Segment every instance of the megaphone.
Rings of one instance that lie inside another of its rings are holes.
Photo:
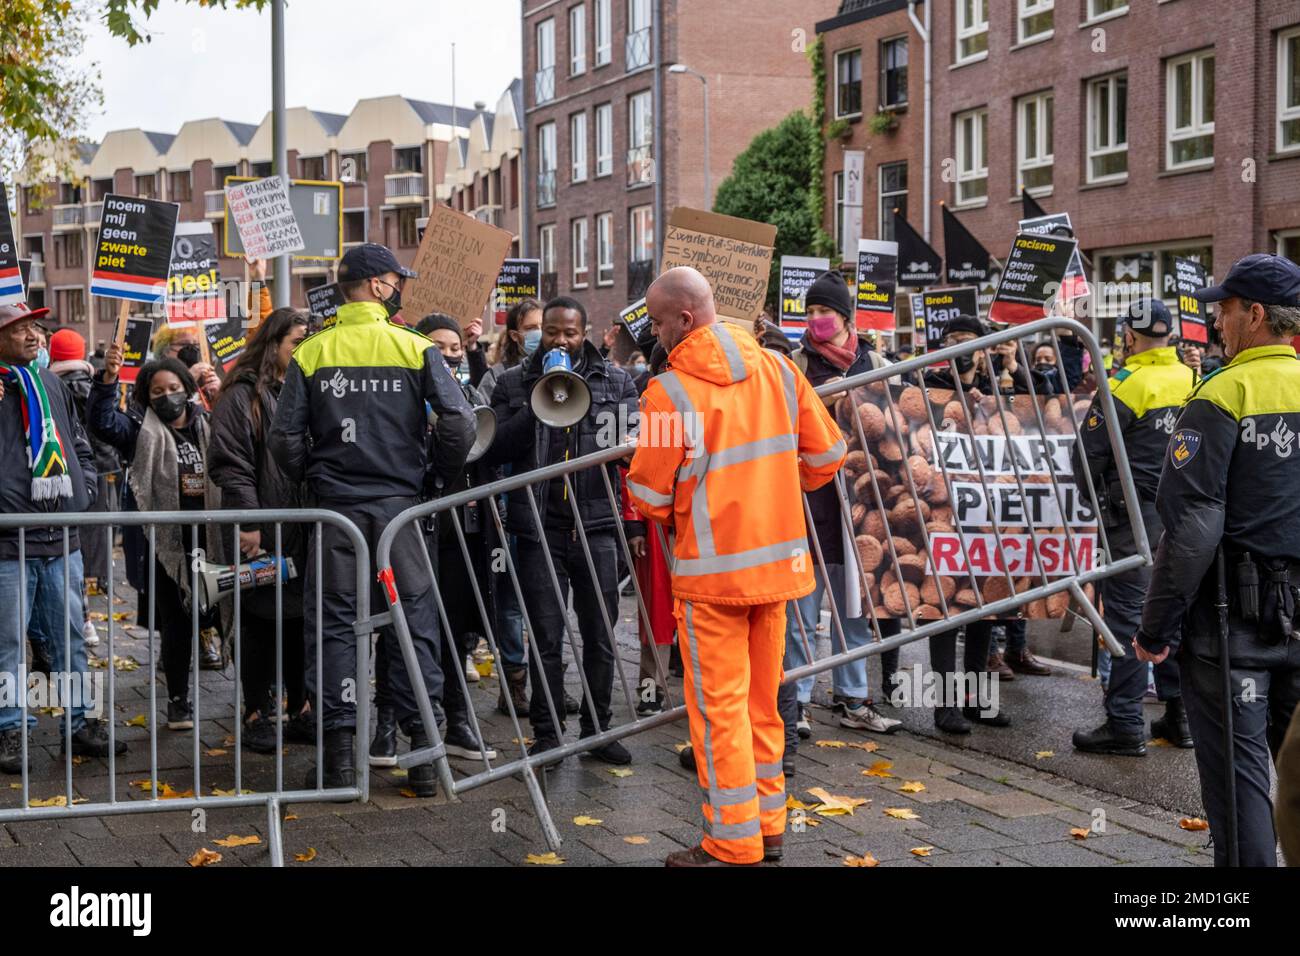
[[[236,585],[242,590],[273,585],[277,576],[277,561],[273,556],[263,553],[245,563],[238,565],[224,565],[201,561],[199,568],[199,601],[200,611],[205,613],[218,601],[233,595]],[[293,560],[284,556],[279,563],[278,572],[281,580],[286,582],[297,577]]]
[[[496,415],[489,406],[479,405],[473,408],[475,419],[475,439],[467,458],[467,463],[473,463],[483,456],[488,451],[494,440],[497,426]]]
[[[549,427],[564,428],[575,425],[585,417],[591,405],[591,392],[584,379],[572,371],[572,362],[566,349],[555,348],[544,354],[542,362],[542,376],[535,385],[530,395],[530,405],[538,420]]]

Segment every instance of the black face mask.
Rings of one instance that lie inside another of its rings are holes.
[[[385,307],[387,314],[390,319],[400,311],[401,307],[401,288],[397,286],[392,286],[392,292],[389,298],[381,300],[381,304]]]
[[[971,371],[974,367],[974,358],[970,355],[964,355],[954,359],[959,374],[965,374]]]
[[[187,344],[179,349],[177,355],[177,359],[184,365],[189,368],[201,361],[201,354],[197,345]]]
[[[179,419],[184,412],[189,402],[189,396],[183,392],[178,392],[157,397],[150,401],[150,407],[161,421],[169,425]]]

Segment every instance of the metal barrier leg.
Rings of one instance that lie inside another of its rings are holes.
[[[276,867],[284,867],[283,835],[280,798],[274,795],[267,800],[267,830],[268,846],[271,857],[271,866]]]

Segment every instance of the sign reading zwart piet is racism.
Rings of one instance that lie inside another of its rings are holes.
[[[417,278],[408,280],[404,289],[402,313],[414,324],[430,313],[441,312],[458,320],[463,328],[482,316],[495,287],[507,252],[513,239],[509,232],[479,221],[439,203],[432,208],[427,226],[413,265]]]
[[[780,324],[787,337],[796,341],[802,337],[807,328],[805,296],[817,276],[829,269],[829,260],[825,258],[790,256],[782,256],[780,264],[780,291],[781,295]]]
[[[1176,289],[1178,296],[1180,327],[1179,334],[1184,341],[1200,344],[1208,343],[1208,334],[1206,318],[1203,304],[1194,297],[1194,293],[1206,286],[1206,272],[1201,264],[1193,260],[1175,256],[1174,261]]]
[[[0,182],[0,306],[25,301],[25,282],[20,265],[7,199],[6,185]]]
[[[1061,284],[1077,246],[1076,240],[1052,236],[1021,233],[1016,236],[989,312],[989,320],[999,323],[1021,324],[1043,318],[1050,310],[1059,293]]]
[[[895,327],[895,296],[897,284],[898,243],[874,240],[862,239],[858,242],[856,324],[859,330],[893,331]]]
[[[95,250],[90,291],[92,295],[150,303],[161,305],[166,297],[172,250],[179,208],[175,203],[111,194],[104,199]]]
[[[503,263],[496,282],[494,314],[496,324],[504,325],[510,309],[526,299],[540,300],[541,272],[541,263],[539,259],[508,259]]]
[[[692,266],[705,276],[713,290],[718,316],[749,327],[762,311],[767,289],[777,229],[772,225],[679,206],[671,215],[665,237],[660,272],[681,266]]]
[[[225,191],[231,217],[234,221],[245,253],[251,259],[268,259],[300,251],[306,248],[291,203],[287,179],[282,174],[250,182],[226,185]]]

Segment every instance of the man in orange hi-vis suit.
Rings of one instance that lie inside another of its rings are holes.
[[[701,273],[685,266],[668,271],[651,286],[646,299],[656,335],[669,354],[666,371],[651,380],[642,398],[639,442],[626,481],[636,509],[675,532],[670,571],[685,672],[684,691],[703,802],[704,836],[700,846],[668,856],[667,866],[752,864],[780,858],[786,815],[782,763],[784,732],[777,705],[784,647],[786,601],[808,594],[815,585],[800,494],[829,482],[847,452],[840,429],[791,360],[763,349],[745,328],[717,320],[712,291]]]

